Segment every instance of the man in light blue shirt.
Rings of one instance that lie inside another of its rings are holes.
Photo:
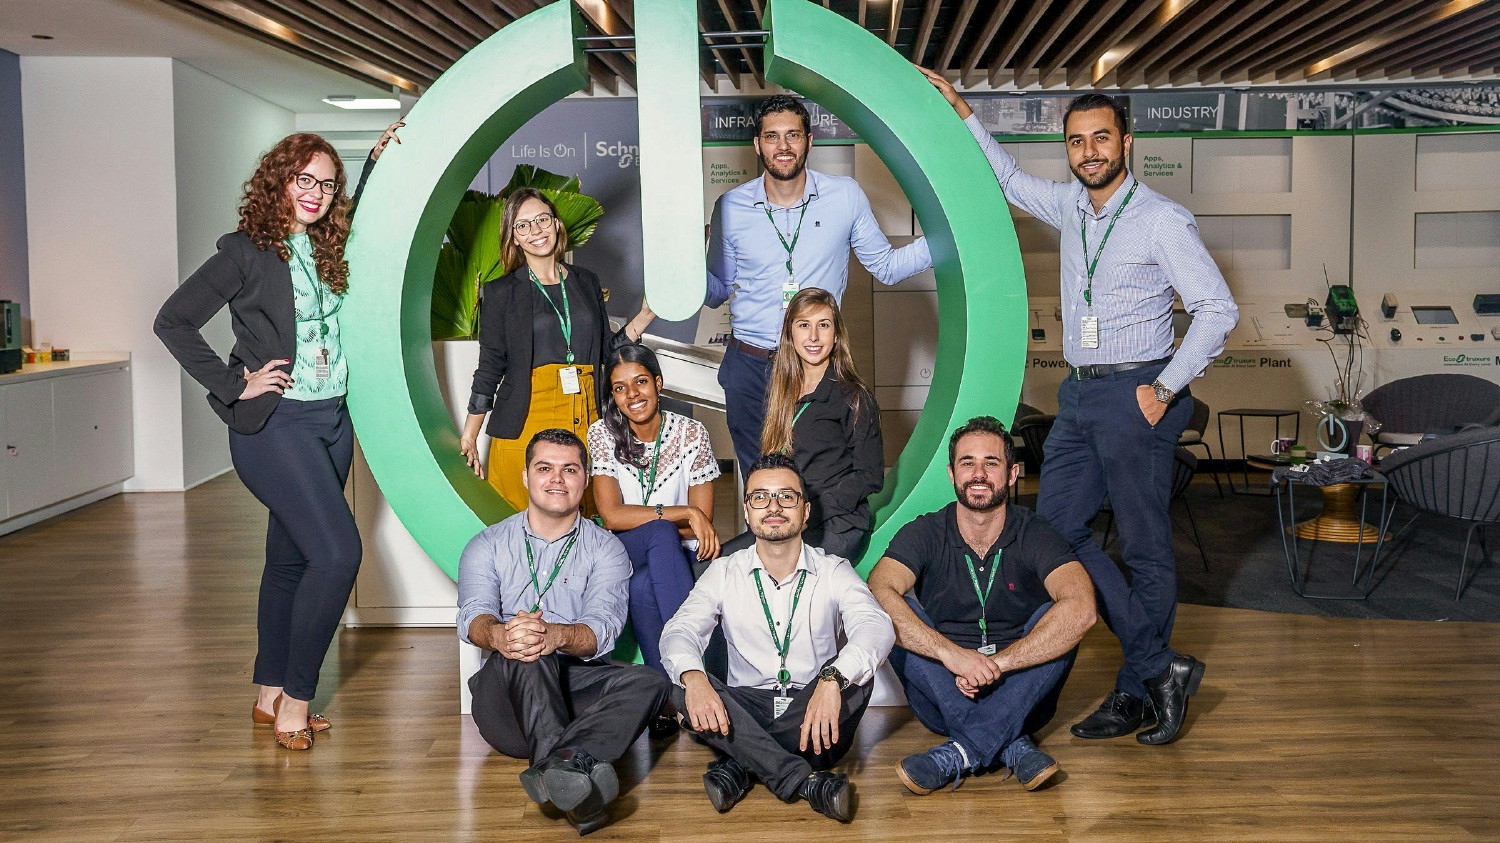
[[[925,238],[898,249],[892,247],[878,226],[867,198],[855,180],[806,169],[806,158],[811,145],[810,118],[803,104],[791,97],[778,94],[757,105],[754,144],[765,174],[724,194],[714,205],[708,251],[707,304],[714,308],[730,300],[731,337],[718,378],[725,391],[728,423],[743,474],[759,455],[771,361],[780,339],[786,304],[799,288],[823,288],[840,300],[847,284],[849,250],[882,283],[891,285],[932,266]]]
[[[626,620],[630,563],[621,541],[580,514],[580,505],[589,474],[585,444],[571,431],[552,429],[535,434],[527,448],[525,478],[529,508],[482,531],[467,544],[459,563],[457,630],[461,639],[490,652],[481,669],[469,679],[474,721],[484,739],[504,754],[534,762],[520,777],[527,795],[540,804],[551,802],[583,834],[607,823],[607,806],[618,796],[618,781],[611,764],[626,752],[667,698],[669,685],[663,674],[642,665],[625,665],[606,661]]]
[[[1044,449],[1037,511],[1066,537],[1098,589],[1107,623],[1120,640],[1124,656],[1115,687],[1095,713],[1071,728],[1082,738],[1115,738],[1138,730],[1137,741],[1154,746],[1176,740],[1205,669],[1204,663],[1169,647],[1176,609],[1176,573],[1168,508],[1178,440],[1193,411],[1187,387],[1221,351],[1239,313],[1225,281],[1202,242],[1190,212],[1135,180],[1126,167],[1132,142],[1123,108],[1107,96],[1092,93],[1073,100],[1064,116],[1064,138],[1075,182],[1054,182],[1023,173],[941,75],[922,70],[962,117],[985,153],[1008,201],[1060,231],[1064,355],[1072,369],[1059,391],[1059,412]],[[1094,539],[1089,523],[1107,497],[1119,525],[1123,558],[1132,575],[1129,581]],[[1194,319],[1180,346],[1174,352],[1171,320],[1174,292]]]

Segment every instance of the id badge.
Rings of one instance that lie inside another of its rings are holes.
[[[315,363],[315,379],[326,380],[331,377],[331,369],[330,354],[327,348],[320,350]]]
[[[568,395],[578,394],[581,390],[579,381],[580,371],[578,367],[574,366],[567,366],[559,369],[560,384],[563,394]]]
[[[779,718],[788,710],[791,705],[793,697],[779,695],[774,697],[773,702],[773,719]]]
[[[986,656],[993,656],[997,651],[997,644],[987,644],[978,648],[979,653]]]
[[[1082,348],[1091,349],[1099,349],[1099,332],[1098,317],[1091,315],[1082,316],[1080,343]]]
[[[788,309],[791,299],[799,292],[799,287],[794,277],[788,276],[782,287],[781,305],[783,310]]]

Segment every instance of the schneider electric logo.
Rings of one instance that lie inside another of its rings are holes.
[[[1488,355],[1470,355],[1461,353],[1456,355],[1444,355],[1443,360],[1444,366],[1481,366],[1500,365],[1500,357]]]

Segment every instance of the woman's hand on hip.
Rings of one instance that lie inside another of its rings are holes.
[[[282,394],[293,385],[293,381],[289,373],[278,369],[277,367],[289,365],[291,361],[283,359],[276,359],[270,361],[258,370],[252,373],[246,366],[244,370],[245,388],[239,396],[239,400],[247,400],[268,393]]]

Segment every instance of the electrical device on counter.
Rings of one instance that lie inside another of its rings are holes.
[[[22,367],[23,357],[21,346],[21,314],[19,302],[0,300],[0,374],[17,371]]]
[[[1331,327],[1335,334],[1350,334],[1358,331],[1360,317],[1359,306],[1350,285],[1330,285],[1324,307]]]

